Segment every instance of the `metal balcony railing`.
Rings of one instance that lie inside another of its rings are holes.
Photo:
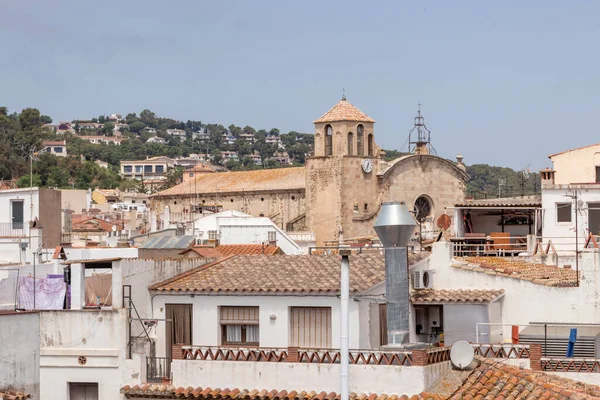
[[[13,237],[17,238],[22,237],[28,237],[28,224],[25,222],[2,222],[0,225],[0,237]]]
[[[147,382],[161,382],[171,379],[171,363],[172,359],[165,357],[146,357],[146,376]]]

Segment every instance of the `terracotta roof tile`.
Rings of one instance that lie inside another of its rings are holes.
[[[374,123],[375,121],[360,110],[356,107],[351,104],[343,99],[340,101],[328,111],[324,114],[318,119],[314,121],[314,123],[333,122],[342,121],[365,122]]]
[[[196,268],[165,281],[152,285],[149,289],[163,291],[230,292],[263,293],[295,293],[302,292],[335,294],[339,291],[340,267],[340,257],[336,255],[313,256],[305,255],[240,255],[230,257]],[[350,257],[350,290],[355,293],[364,291],[384,281],[385,275],[384,257],[380,252],[368,252]],[[411,253],[409,257],[411,264],[419,261],[426,257],[428,253]]]
[[[600,400],[600,387],[570,380],[541,372],[535,372],[531,370],[526,370],[511,366],[488,359],[477,357],[479,364],[466,380],[449,398],[453,400],[466,399],[483,399],[524,398],[530,399],[550,398],[559,400],[578,399]],[[545,392],[550,392],[551,396],[545,397]]]
[[[167,399],[215,399],[230,400],[242,398],[246,400],[340,400],[340,395],[334,392],[296,391],[276,390],[265,390],[229,389],[196,388],[190,387],[186,388],[162,385],[150,385],[147,384],[131,386],[127,385],[121,388],[120,393],[127,398],[143,398],[147,397]],[[394,395],[379,394],[349,393],[350,400],[385,400],[407,399],[422,400],[428,399],[435,400],[442,400],[443,397],[433,394],[424,393],[410,397],[405,395],[401,397]]]
[[[171,196],[176,195],[217,193],[224,195],[231,193],[250,191],[299,190],[305,189],[305,171],[304,167],[294,167],[292,168],[264,169],[258,170],[215,173],[200,174],[192,179],[168,189],[150,196],[151,197]]]
[[[411,302],[415,304],[467,303],[491,303],[498,299],[504,295],[504,290],[441,290],[430,289],[426,290],[420,290],[416,291],[411,294]]]
[[[576,270],[555,267],[543,264],[528,262],[516,259],[507,259],[499,257],[463,257],[461,258],[456,258],[451,267],[458,268],[465,270],[502,276],[504,277],[529,281],[533,283],[547,286],[564,287],[572,287],[576,286],[577,278]]]
[[[7,400],[18,400],[31,398],[32,396],[29,394],[12,390],[8,390],[6,391],[0,391],[0,399]]]
[[[220,245],[216,247],[196,246],[192,247],[181,252],[180,254],[185,254],[189,252],[193,252],[204,258],[220,258],[235,255],[262,255],[260,254],[270,255],[281,254],[281,251],[278,246],[255,244],[232,244],[228,245]]]

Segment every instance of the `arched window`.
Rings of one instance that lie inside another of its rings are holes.
[[[364,126],[362,125],[358,125],[357,128],[357,155],[362,156],[364,155]]]
[[[374,148],[373,139],[373,134],[369,134],[368,137],[368,156],[374,156],[373,152]]]
[[[331,125],[327,125],[325,128],[325,156],[331,156],[332,154],[332,143],[333,131]]]
[[[348,146],[347,151],[348,155],[353,155],[353,134],[354,133],[350,132],[348,134]]]
[[[415,207],[415,218],[417,222],[421,223],[425,222],[426,218],[432,214],[433,208],[431,199],[428,196],[422,195],[415,200],[414,209]]]

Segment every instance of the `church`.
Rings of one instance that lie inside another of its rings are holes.
[[[374,120],[343,98],[337,104],[315,121],[314,155],[307,158],[304,167],[216,173],[198,173],[176,186],[151,196],[151,209],[159,216],[167,205],[172,214],[191,215],[200,213],[204,210],[236,210],[255,216],[270,217],[282,230],[314,233],[318,246],[352,240],[359,240],[375,236],[373,225],[383,202],[390,201],[402,201],[414,212],[423,237],[431,237],[436,230],[435,221],[438,216],[445,213],[445,208],[464,201],[467,176],[461,155],[455,163],[432,153],[429,134],[419,110],[411,136],[409,153],[387,163],[383,158],[384,153],[375,141]]]

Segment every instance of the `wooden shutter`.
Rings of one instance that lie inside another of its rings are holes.
[[[387,304],[382,302],[379,306],[379,315],[380,345],[382,346],[388,344],[387,325]]]
[[[331,348],[332,333],[331,326],[331,307],[291,307],[291,322],[290,326],[291,334],[290,344],[292,347],[315,348]]]
[[[229,325],[233,324],[238,325],[259,325],[259,307],[249,306],[221,306],[221,316],[220,321],[221,325]]]

